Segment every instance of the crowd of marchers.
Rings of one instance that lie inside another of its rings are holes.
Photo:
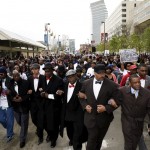
[[[90,54],[92,55],[80,56],[68,55],[37,57],[24,58],[22,54],[19,58],[11,59],[8,57],[0,58],[0,123],[6,130],[6,142],[8,143],[14,139],[14,118],[20,127],[20,137],[19,135],[20,148],[24,148],[27,143],[29,119],[29,115],[30,113],[32,122],[35,126],[35,133],[37,136],[37,144],[39,145],[43,143],[44,131],[46,131],[46,139],[47,143],[50,143],[50,147],[53,148],[57,146],[57,141],[59,134],[63,139],[64,130],[65,128],[68,138],[68,145],[73,147],[74,150],[82,150],[82,143],[87,142],[86,150],[101,150],[103,140],[114,117],[113,113],[120,105],[121,109],[121,116],[122,130],[124,137],[124,145],[122,148],[126,150],[136,150],[137,146],[141,150],[149,150],[145,143],[143,133],[145,118],[150,115],[150,57],[147,55],[140,55],[137,62],[120,62],[120,55],[111,55],[107,56]],[[148,131],[150,134],[149,122],[147,122]]]

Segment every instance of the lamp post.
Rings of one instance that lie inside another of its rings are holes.
[[[50,23],[46,23],[45,26],[45,31],[46,33],[44,34],[47,34],[47,49],[49,52],[49,37],[50,27],[49,29]]]
[[[58,35],[58,47],[57,54],[59,54],[59,47],[60,49],[59,44],[59,39],[60,35]]]
[[[105,45],[106,41],[105,34],[105,22],[100,22],[104,24],[104,53],[105,51]]]

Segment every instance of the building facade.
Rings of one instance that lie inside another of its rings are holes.
[[[131,29],[133,24],[134,14],[134,12],[138,4],[140,4],[142,0],[125,0],[123,1],[122,1],[111,15],[106,21],[105,23],[105,33],[109,34],[108,35],[108,40],[112,38],[113,35],[121,36],[123,34],[130,34]],[[101,27],[101,31],[104,31],[104,27],[102,24]]]
[[[108,16],[108,12],[105,5],[104,0],[100,0],[98,1],[97,1],[93,3],[90,4],[92,16],[92,42],[93,40],[96,45],[100,43],[101,35],[101,30],[100,25],[101,27],[102,21],[103,23]]]
[[[73,53],[74,55],[75,51],[75,39],[69,39],[69,53]]]
[[[146,29],[148,27],[150,27],[150,1],[148,0],[146,0],[137,5],[137,7],[135,11],[134,12],[133,28],[133,31],[141,33],[145,31],[143,30]]]

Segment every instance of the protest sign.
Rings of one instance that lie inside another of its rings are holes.
[[[121,49],[119,50],[120,58],[120,62],[136,62],[138,59],[138,54],[136,53],[136,49]]]

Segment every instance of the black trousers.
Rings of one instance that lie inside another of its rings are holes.
[[[71,142],[72,140],[73,144],[73,149],[76,150],[82,150],[82,139],[83,127],[83,125],[84,127],[83,122],[77,121],[66,121],[65,125],[66,124],[67,135]]]
[[[35,102],[31,102],[30,106],[30,110],[31,118],[33,123],[37,128],[37,124],[38,116],[37,118],[38,112],[38,107],[36,103]]]
[[[102,128],[100,128],[97,126],[96,126],[92,128],[87,128],[88,132],[88,139],[87,146],[86,150],[100,150],[102,145],[102,142],[108,130],[110,124]]]
[[[20,112],[20,113],[14,111],[14,115],[17,122],[19,124],[21,128],[20,133],[20,142],[25,142],[26,140],[28,128],[29,120],[29,113],[27,113],[25,114]]]

